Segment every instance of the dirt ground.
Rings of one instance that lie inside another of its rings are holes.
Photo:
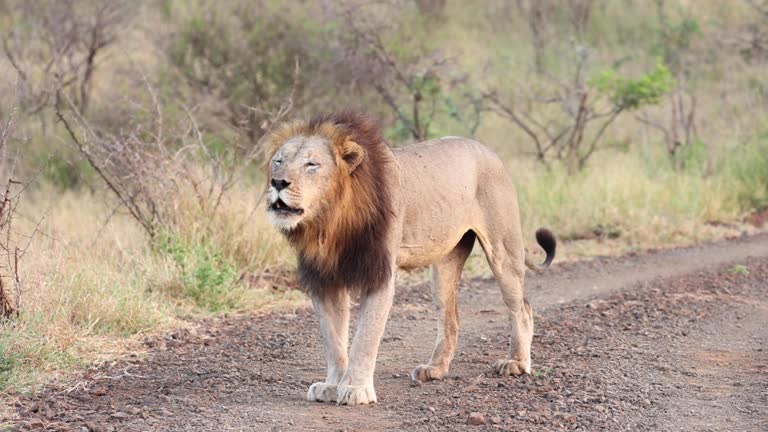
[[[459,308],[462,321],[459,346],[449,377],[442,381],[415,386],[407,378],[411,369],[429,358],[437,326],[426,284],[400,288],[380,352],[376,375],[377,405],[354,407],[305,402],[307,386],[324,377],[324,358],[311,310],[202,321],[192,330],[180,331],[146,341],[149,353],[84,371],[78,380],[3,402],[12,406],[11,430],[139,431],[304,430],[538,430],[765,431],[768,417],[768,235],[759,235],[715,244],[648,254],[557,265],[547,274],[527,277],[526,288],[535,313],[534,374],[520,378],[500,378],[491,373],[494,361],[503,357],[508,344],[506,317],[499,291],[492,280],[463,281]],[[470,418],[480,425],[467,425]]]

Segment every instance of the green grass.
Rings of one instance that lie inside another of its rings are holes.
[[[58,369],[66,369],[82,363],[83,359],[77,356],[73,351],[60,349],[54,344],[46,343],[46,337],[23,325],[17,326],[7,322],[0,333],[0,392],[12,386],[19,390],[23,390],[36,383],[40,374],[47,370]],[[44,321],[45,317],[39,316],[30,319],[34,321]]]
[[[175,298],[182,300],[190,300],[198,309],[214,313],[231,310],[240,307],[243,290],[238,278],[238,274],[234,265],[222,257],[221,251],[217,250],[214,245],[207,243],[188,244],[178,237],[171,234],[162,234],[155,243],[155,253],[169,258],[178,272],[178,277],[175,281],[178,285],[177,289],[168,289]]]
[[[733,266],[730,270],[731,273],[745,276],[749,274],[749,270],[748,270],[747,266],[739,264]]]

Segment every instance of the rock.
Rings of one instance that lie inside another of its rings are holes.
[[[607,303],[606,301],[601,299],[597,299],[587,303],[586,307],[589,309],[595,310],[600,308],[606,305]]]
[[[481,425],[485,424],[485,419],[483,415],[483,414],[476,412],[472,412],[471,414],[470,412],[467,422],[467,424],[472,425]]]
[[[131,416],[127,413],[120,411],[114,413],[109,417],[116,419],[126,419],[130,417]]]
[[[601,405],[597,405],[595,408],[598,412],[603,413],[605,411],[605,407]]]
[[[499,416],[493,416],[490,418],[490,422],[493,424],[499,424],[503,421],[502,420]]]
[[[95,422],[87,422],[86,421],[85,426],[89,432],[103,432],[107,429],[104,428],[99,424]]]

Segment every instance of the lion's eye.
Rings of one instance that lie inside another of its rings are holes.
[[[306,168],[314,168],[319,166],[319,164],[309,161],[311,162],[307,162],[305,165]]]

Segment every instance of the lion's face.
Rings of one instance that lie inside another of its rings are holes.
[[[304,221],[308,221],[320,214],[327,202],[338,168],[328,140],[318,136],[296,136],[285,141],[276,152],[270,162],[270,180],[267,201],[269,219],[274,226],[284,232],[291,231]]]

